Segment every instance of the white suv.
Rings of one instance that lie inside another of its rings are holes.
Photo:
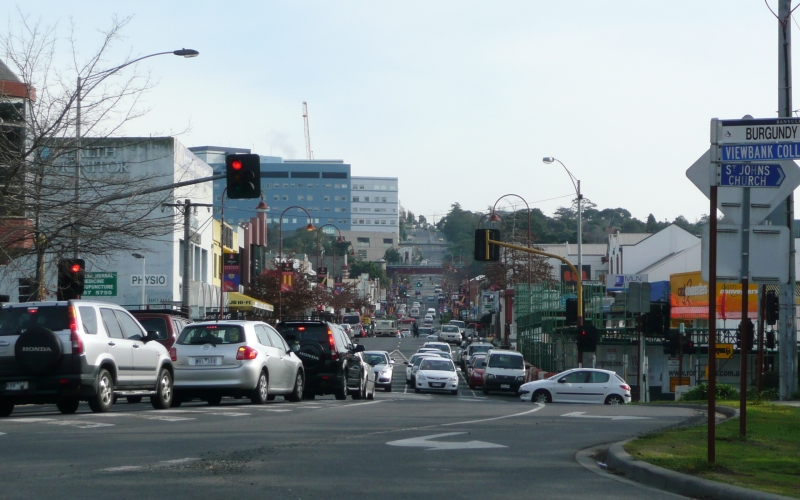
[[[87,401],[93,412],[108,412],[117,396],[139,397],[149,395],[154,409],[168,409],[172,404],[174,371],[167,349],[157,341],[158,331],[147,332],[129,312],[115,304],[81,300],[53,302],[6,303],[0,310],[0,416],[5,417],[11,414],[15,405],[36,403],[55,404],[62,413],[71,414],[77,410],[81,400]]]
[[[439,334],[439,340],[443,342],[451,342],[460,343],[462,340],[461,332],[459,327],[455,325],[442,325],[441,330]]]

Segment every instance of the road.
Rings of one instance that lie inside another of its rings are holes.
[[[412,244],[420,249],[424,260],[428,260],[427,265],[441,265],[445,258],[448,254],[446,241],[442,232],[431,226],[430,228],[423,228],[419,227],[409,230],[409,235],[412,236]]]
[[[225,399],[219,408],[198,402],[159,412],[144,404],[117,403],[108,414],[92,414],[84,403],[75,415],[60,415],[54,406],[20,406],[10,418],[0,420],[0,452],[4,458],[0,499],[105,497],[110,498],[261,498],[324,499],[330,498],[451,499],[455,498],[634,499],[646,495],[652,500],[676,497],[629,485],[590,472],[575,461],[576,451],[678,423],[694,414],[690,409],[632,406],[623,407],[521,403],[515,396],[498,394],[486,397],[469,390],[462,381],[459,395],[415,394],[406,388],[404,362],[425,340],[410,338],[361,338],[366,348],[390,351],[395,363],[392,392],[378,392],[374,401],[335,401],[331,396],[292,404],[279,399],[257,407],[244,400]],[[643,417],[635,419],[587,418],[587,417]]]

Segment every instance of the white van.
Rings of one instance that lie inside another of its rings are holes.
[[[409,316],[412,318],[419,318],[420,314],[419,308],[417,307],[413,307],[410,309]]]
[[[485,361],[486,365],[484,369],[483,390],[484,395],[488,395],[490,391],[500,391],[517,393],[520,387],[524,383],[525,373],[525,362],[521,353],[509,350],[492,349],[487,352]]]
[[[433,308],[428,308],[426,314],[427,315],[431,315],[433,319],[434,318],[436,317],[436,310]]]

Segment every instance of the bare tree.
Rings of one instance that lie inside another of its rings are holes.
[[[131,18],[113,18],[97,49],[87,57],[81,57],[76,48],[76,28],[71,25],[65,42],[59,38],[56,26],[45,26],[20,14],[19,21],[10,26],[0,43],[5,66],[0,62],[0,97],[0,260],[9,275],[34,274],[35,298],[43,300],[47,262],[51,266],[61,257],[77,254],[82,258],[101,259],[121,250],[140,250],[148,240],[157,239],[173,231],[175,221],[171,212],[161,213],[160,204],[171,199],[171,191],[145,195],[136,194],[153,185],[172,183],[173,171],[164,172],[165,182],[136,165],[114,165],[111,146],[135,147],[146,139],[112,140],[122,132],[123,126],[147,112],[140,104],[142,95],[153,87],[149,78],[136,72],[136,58],[130,55],[117,66],[108,67],[107,59]],[[56,67],[64,52],[68,53],[70,62],[66,68]],[[126,193],[131,194],[116,202],[104,203],[102,198],[119,197]],[[77,168],[79,157],[86,166]]]

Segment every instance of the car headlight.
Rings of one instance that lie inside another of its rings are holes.
[[[487,377],[489,379],[494,379],[495,377],[495,375],[493,374],[488,374]]]
[[[384,369],[380,371],[380,375],[385,376],[389,374],[391,372],[387,369]]]
[[[520,382],[524,380],[524,377],[522,376],[518,376],[516,379],[516,381],[520,381]]]
[[[456,376],[449,378],[450,383],[451,382],[458,382],[458,377]]]
[[[417,380],[426,380],[426,378],[423,374],[419,373],[418,373],[416,377],[417,377]]]

